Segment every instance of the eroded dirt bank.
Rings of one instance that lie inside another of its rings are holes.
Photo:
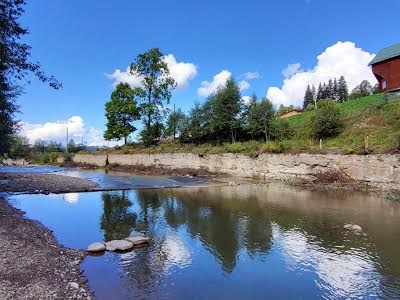
[[[0,299],[91,299],[92,295],[87,287],[85,278],[80,272],[79,264],[85,255],[84,251],[65,248],[58,243],[51,231],[38,222],[25,218],[21,211],[11,206],[5,198],[0,196],[0,292]]]

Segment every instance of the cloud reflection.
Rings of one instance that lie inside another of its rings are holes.
[[[274,242],[277,243],[282,250],[282,257],[291,271],[295,270],[315,272],[319,278],[316,283],[322,292],[328,293],[327,298],[344,298],[349,295],[362,297],[364,295],[368,295],[373,298],[382,296],[380,289],[381,276],[371,258],[358,250],[354,248],[349,250],[330,250],[313,243],[312,238],[294,229],[283,231],[277,224],[273,224],[273,232]]]

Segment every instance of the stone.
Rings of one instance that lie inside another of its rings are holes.
[[[239,186],[240,184],[239,183],[230,181],[228,184],[230,185],[228,186]]]
[[[113,241],[106,242],[106,250],[109,251],[114,251],[118,250],[121,251],[125,251],[130,249],[134,246],[133,245],[131,242],[124,240],[111,240]]]
[[[147,237],[142,237],[138,236],[136,237],[130,236],[132,237],[125,238],[125,240],[131,243],[135,246],[136,245],[144,244],[149,242],[149,238]]]
[[[106,247],[103,243],[97,242],[95,242],[91,244],[87,247],[87,251],[90,252],[98,252],[103,251],[107,248]]]
[[[346,224],[345,226],[344,224],[344,229],[351,231],[355,234],[360,235],[366,235],[363,231],[362,227],[356,224]]]
[[[79,284],[75,282],[69,282],[69,286],[70,286],[76,289],[79,289]]]

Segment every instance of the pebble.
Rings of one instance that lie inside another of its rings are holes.
[[[72,288],[78,289],[79,288],[79,284],[75,282],[69,282],[69,286],[74,287]]]

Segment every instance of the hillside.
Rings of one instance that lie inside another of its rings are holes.
[[[144,153],[167,152],[221,153],[227,152],[234,153],[246,153],[252,155],[265,152],[282,153],[280,152],[296,153],[300,152],[323,153],[359,154],[364,153],[364,137],[369,136],[369,153],[385,153],[398,151],[400,147],[400,96],[396,94],[378,94],[348,101],[338,105],[344,119],[344,129],[338,136],[324,140],[322,151],[319,147],[319,141],[310,139],[310,120],[316,112],[310,111],[287,119],[294,133],[293,138],[289,140],[264,142],[239,142],[232,144],[227,143],[217,146],[208,144],[198,145],[182,145],[177,142],[163,142],[157,146],[146,148],[139,145],[122,146],[112,150],[112,152],[125,153],[146,152]]]

